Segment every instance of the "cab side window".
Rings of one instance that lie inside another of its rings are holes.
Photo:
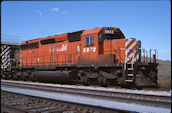
[[[103,34],[101,32],[99,35],[99,43],[103,42]]]
[[[93,44],[93,36],[90,36],[86,37],[86,46],[92,46]]]

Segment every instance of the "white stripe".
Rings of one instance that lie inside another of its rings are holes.
[[[10,47],[8,47],[0,54],[3,56],[5,52],[9,50]]]
[[[6,67],[10,65],[11,63],[10,64],[10,60],[9,58],[7,62],[6,60],[6,62],[2,64],[2,67]]]
[[[128,45],[133,39],[128,39],[125,44],[125,49]],[[125,61],[127,64],[127,50],[126,48],[125,55]]]
[[[8,51],[4,54],[3,54],[1,59],[3,60],[5,58],[10,58],[10,50]]]
[[[132,58],[135,53],[136,52],[132,52],[127,58],[126,56],[126,62],[127,62]]]
[[[4,62],[8,59],[6,58],[2,60],[2,64],[4,64]]]
[[[8,62],[7,66],[10,66],[11,64],[11,62]]]
[[[2,60],[2,64],[6,61],[7,61],[8,58],[7,57]]]
[[[2,64],[6,59],[10,59],[10,55],[6,56],[3,60],[2,58]]]
[[[5,60],[2,64],[2,65],[9,61],[11,59],[5,59]]]
[[[2,58],[3,59],[7,57],[7,55],[3,55]]]
[[[133,39],[128,39],[125,44],[125,47],[129,46],[128,45],[132,40]]]
[[[9,53],[9,51],[7,51],[2,57],[2,58],[6,57]]]
[[[2,69],[7,68],[7,66],[1,66]]]
[[[2,68],[8,68],[6,67],[10,66],[10,61],[7,65],[3,66],[0,67]]]
[[[9,46],[3,50],[1,54],[2,56],[10,47]]]
[[[136,40],[131,44],[133,45],[130,45],[128,49],[126,51],[126,56],[132,48],[137,44],[137,40]]]
[[[136,62],[134,61],[138,60],[139,56],[139,52],[136,57],[131,61]]]

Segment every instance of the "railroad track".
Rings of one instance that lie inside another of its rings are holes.
[[[44,99],[46,94],[47,95],[54,94],[68,97],[71,97],[64,101],[68,101],[81,104],[87,105],[98,106],[105,109],[114,109],[114,111],[118,109],[126,111],[132,111],[141,112],[150,109],[161,112],[170,112],[171,106],[171,96],[169,95],[162,95],[158,94],[150,95],[152,94],[147,94],[128,92],[113,91],[107,90],[105,91],[92,88],[85,88],[77,87],[71,86],[73,87],[68,87],[62,86],[39,83],[34,83],[28,82],[30,83],[25,82],[7,81],[1,80],[1,82],[2,90],[15,93],[21,93],[22,91],[22,94],[29,95],[34,92],[39,91],[38,93],[42,92]],[[33,94],[30,96],[34,96],[37,94]],[[93,101],[98,101],[98,103],[97,103]],[[126,106],[128,107],[123,107]],[[147,111],[150,112],[152,111]]]
[[[108,109],[104,109],[88,106],[79,105],[71,103],[68,103],[60,101],[51,100],[49,99],[39,98],[31,96],[22,95],[14,93],[5,92],[1,92],[1,105],[2,111],[6,113],[6,112],[11,113],[107,113],[118,113],[121,111],[116,111]],[[128,113],[124,111],[122,111],[125,113]]]

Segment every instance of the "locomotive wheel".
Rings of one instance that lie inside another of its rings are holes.
[[[22,77],[22,80],[26,81],[26,76],[24,75],[28,74],[24,71],[22,74],[21,79]]]
[[[31,81],[36,82],[36,79],[34,75],[32,79],[31,80]]]
[[[99,76],[98,79],[98,84],[100,84],[101,85],[103,81],[103,77],[101,76]]]
[[[12,73],[12,79],[15,80],[17,79],[17,75],[18,71],[17,70],[13,70]]]
[[[34,76],[34,72],[31,72],[29,78],[29,80],[34,81],[35,77]]]
[[[5,75],[5,78],[3,79],[8,80],[10,79],[9,75]]]
[[[109,83],[105,77],[103,77],[103,80],[101,85],[102,87],[106,87],[110,84]]]
[[[21,72],[17,72],[14,78],[17,80],[21,80],[21,75],[22,73]]]
[[[89,83],[88,82],[84,82],[83,85],[88,86],[89,86]]]
[[[4,79],[5,79],[5,76],[3,72],[1,70],[1,78]]]

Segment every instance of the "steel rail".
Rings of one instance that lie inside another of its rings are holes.
[[[91,97],[104,99],[111,100],[115,100],[129,102],[134,102],[138,104],[142,104],[152,106],[158,106],[168,108],[172,107],[171,106],[171,96],[154,95],[142,94],[138,94],[119,92],[103,91],[97,90],[85,89],[64,87],[52,86],[48,86],[44,84],[34,84],[10,82],[1,81],[1,85],[6,86],[25,88],[28,88],[37,90],[53,92],[64,93],[75,95],[79,95]]]
[[[73,107],[74,107],[74,108],[76,112],[76,108],[83,109],[91,110],[93,111],[97,111],[99,113],[107,112],[110,113],[130,113],[131,111],[116,109],[108,108],[100,106],[96,106],[81,104],[69,102],[62,101],[60,100],[61,101],[56,101],[52,99],[44,98],[40,97],[36,97],[22,94],[6,92],[7,91],[3,91],[0,93],[9,93],[9,94],[14,96],[14,95],[20,98],[22,97],[22,101],[25,97],[25,100],[28,100],[32,101],[33,99],[37,101],[37,102],[32,103],[32,104],[29,102],[25,101],[25,103],[26,105],[19,107],[21,103],[22,104],[24,103],[22,102],[18,102],[18,104],[15,103],[11,105],[7,105],[3,103],[1,106],[2,108],[3,106],[4,111],[8,111],[16,113],[33,113],[33,108],[35,111],[37,113],[38,111],[35,110],[39,109],[37,110],[42,109],[44,109],[44,107],[48,107],[48,108],[50,107],[51,109],[45,109],[47,110],[51,113],[52,113],[53,109],[54,110],[57,112],[60,108],[62,104],[62,107],[67,106],[66,108],[67,109],[62,109],[65,111],[70,108],[68,106]],[[28,103],[32,105],[30,107],[28,104]],[[56,106],[57,104],[59,105],[60,103],[60,106]],[[6,98],[7,98],[8,101],[8,97],[3,97]],[[48,103],[50,105],[45,105]],[[43,113],[41,112],[39,111],[40,112],[38,113]],[[44,112],[48,113],[47,111]],[[14,100],[16,98],[15,96]],[[100,111],[102,112],[99,112]]]
[[[17,81],[1,80],[1,83],[9,83],[14,84],[18,83],[17,84],[27,85],[31,84],[30,85],[40,86],[44,86],[45,85],[46,87],[66,89],[78,90],[93,91],[108,92],[113,93],[117,93],[128,94],[126,95],[130,94],[135,95],[133,94],[139,95],[152,96],[161,97],[165,97],[163,98],[167,97],[168,99],[171,98],[171,90],[165,91],[163,90],[164,92],[168,92],[169,93],[168,95],[160,94],[159,94],[160,92],[158,91],[162,91],[162,90],[163,89],[157,90],[143,90],[146,91],[144,92],[139,92],[140,90],[137,92],[131,92],[133,91],[129,92],[131,91],[127,92],[119,91],[117,90],[121,88],[119,88],[116,90],[115,91],[111,89],[114,89],[114,87],[109,87],[101,89],[100,90],[100,86],[98,89],[93,87],[88,87],[90,88],[83,86],[85,87],[81,87],[74,85],[68,85],[68,86],[56,84],[48,83],[32,82]],[[157,93],[152,94],[146,93],[145,92],[149,92],[150,91],[155,92]],[[105,89],[107,90],[104,90]]]

